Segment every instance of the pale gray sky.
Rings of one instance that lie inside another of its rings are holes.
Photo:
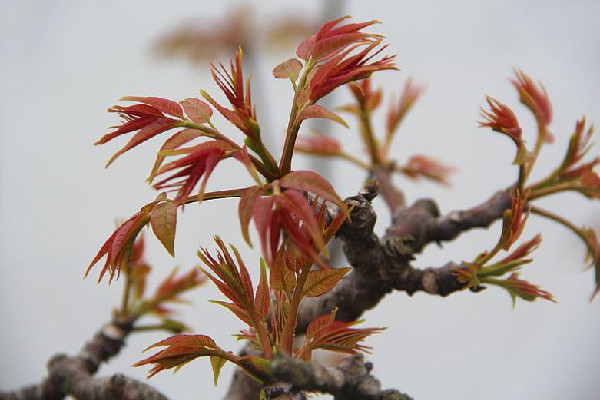
[[[199,87],[214,93],[206,68],[152,58],[149,45],[159,34],[192,17],[220,16],[238,2],[117,0],[90,1],[49,0],[39,1],[0,2],[0,274],[0,389],[5,390],[40,381],[47,359],[57,352],[74,353],[110,315],[111,309],[118,304],[120,283],[95,285],[94,278],[82,280],[84,269],[113,228],[115,219],[128,217],[156,196],[144,183],[158,145],[155,141],[123,157],[106,171],[102,166],[121,143],[98,148],[91,145],[117,120],[104,111],[123,95],[154,95],[177,99],[196,95]],[[530,134],[534,121],[520,105],[508,80],[514,66],[543,81],[553,101],[556,144],[548,147],[538,167],[541,175],[560,160],[576,119],[583,115],[599,124],[600,61],[599,1],[412,1],[347,1],[346,12],[359,21],[377,19],[383,23],[374,28],[387,36],[402,72],[380,74],[375,82],[398,92],[408,76],[428,86],[424,96],[401,129],[394,151],[401,162],[414,153],[427,153],[459,167],[450,190],[424,183],[414,185],[398,179],[410,201],[427,195],[436,198],[444,212],[474,205],[514,179],[512,143],[499,135],[475,126],[485,92],[514,107]],[[437,399],[597,399],[600,393],[599,372],[600,302],[587,303],[593,288],[592,271],[583,271],[584,248],[569,232],[532,217],[523,238],[542,232],[544,240],[534,262],[521,275],[555,294],[559,304],[518,302],[514,311],[507,294],[493,288],[482,294],[461,293],[442,299],[421,294],[410,298],[400,292],[388,296],[377,310],[365,314],[365,326],[389,326],[388,330],[370,340],[374,373],[386,387],[398,387],[418,400]],[[149,259],[161,277],[175,264],[187,268],[197,263],[195,251],[199,245],[210,246],[213,233],[243,248],[236,220],[236,201],[187,208],[180,217],[175,260],[171,259],[154,239],[149,239]],[[219,387],[213,387],[208,362],[198,360],[176,374],[161,373],[151,381],[173,399],[219,398],[226,390],[232,367],[225,367]],[[243,326],[207,300],[220,297],[208,285],[190,296],[195,306],[183,308],[182,316],[199,332],[213,336],[224,348],[237,348],[233,335]],[[500,227],[495,224],[489,232],[472,232],[441,249],[430,249],[414,264],[423,268],[471,258],[494,244]],[[268,115],[277,133],[283,131],[289,100],[286,84],[270,78],[270,69],[288,55],[266,56],[257,73],[267,85],[267,100],[258,109],[259,117]],[[165,336],[147,334],[132,336],[124,353],[99,372],[104,375],[120,371],[143,379],[146,368],[131,369],[144,347]],[[580,197],[565,195],[546,205],[580,223],[600,228],[597,206]],[[288,10],[314,17],[321,8],[319,0],[299,1],[253,1],[259,23]],[[335,162],[336,187],[342,196],[354,195],[361,185],[361,172]],[[217,169],[211,187],[225,187],[236,179],[236,173]],[[360,152],[354,133],[334,128],[347,147]],[[383,230],[388,215],[382,210],[379,224]]]

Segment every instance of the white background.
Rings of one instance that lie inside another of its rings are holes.
[[[177,99],[196,95],[200,87],[216,93],[205,66],[156,59],[150,52],[151,44],[159,35],[191,17],[220,17],[240,2],[116,0],[92,1],[58,0],[6,2],[0,2],[0,391],[38,382],[45,373],[45,362],[56,352],[75,353],[110,316],[111,309],[119,303],[120,283],[96,285],[94,277],[82,281],[83,271],[113,229],[115,219],[130,216],[156,195],[143,183],[159,144],[155,140],[121,158],[106,171],[102,165],[123,142],[97,148],[91,144],[118,121],[104,110],[124,95],[154,95]],[[425,95],[403,125],[393,152],[401,162],[414,153],[426,153],[459,167],[451,191],[428,183],[414,184],[398,179],[410,202],[425,195],[438,199],[443,212],[475,205],[515,179],[512,143],[496,133],[475,127],[485,92],[514,107],[529,135],[533,130],[533,119],[519,104],[508,79],[516,66],[544,82],[553,101],[556,143],[545,151],[535,176],[540,177],[559,163],[576,119],[585,114],[590,121],[600,121],[600,32],[597,21],[600,5],[597,1],[470,1],[348,1],[345,12],[358,21],[377,19],[383,22],[372,29],[385,34],[403,72],[382,72],[376,82],[397,93],[409,75],[427,86]],[[559,302],[518,303],[513,311],[507,294],[492,288],[481,294],[459,293],[445,299],[418,294],[411,298],[401,293],[390,294],[375,311],[367,312],[365,326],[386,326],[390,328],[367,342],[376,349],[370,358],[384,387],[396,387],[419,399],[598,399],[600,304],[587,302],[593,289],[593,272],[584,270],[584,248],[571,233],[532,217],[523,238],[542,232],[544,242],[522,276],[552,292]],[[199,245],[210,246],[213,233],[243,248],[236,219],[236,201],[186,208],[180,219],[174,261],[150,238],[148,260],[155,266],[156,280],[178,264],[185,270],[197,263],[195,251]],[[172,399],[221,398],[233,368],[225,367],[219,386],[214,388],[208,362],[198,360],[176,374],[161,373],[151,381]],[[231,336],[242,327],[236,320],[205,300],[220,298],[208,285],[188,297],[195,305],[182,307],[182,315],[196,331],[213,336],[225,349],[239,346]],[[430,248],[414,264],[422,268],[470,258],[494,245],[499,229],[498,223],[489,232],[475,231],[440,249]],[[287,84],[270,78],[270,69],[290,54],[265,56],[256,72],[267,85],[268,98],[259,105],[258,116],[269,119],[277,136],[283,131],[290,99]],[[165,336],[159,333],[132,336],[122,354],[99,372],[103,375],[120,372],[143,379],[147,369],[131,367],[144,347]],[[264,24],[288,11],[316,18],[322,5],[317,1],[279,1],[253,1],[255,23]],[[576,195],[564,195],[544,204],[582,224],[599,228],[598,206]],[[362,172],[334,162],[333,173],[341,196],[353,195],[361,186]],[[211,183],[212,188],[236,185],[237,169],[218,168]],[[360,155],[354,132],[335,128],[346,147]],[[387,215],[381,207],[380,230],[384,230]]]

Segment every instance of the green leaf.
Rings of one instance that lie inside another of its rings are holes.
[[[223,366],[227,361],[227,360],[221,357],[215,356],[210,356],[210,360],[213,371],[214,379],[214,385],[217,386],[218,378],[221,370]]]
[[[174,242],[177,218],[177,206],[171,200],[160,202],[154,206],[150,214],[152,228],[156,236],[170,254],[174,257]]]

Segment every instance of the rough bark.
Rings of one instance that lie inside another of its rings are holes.
[[[115,318],[96,333],[90,342],[86,343],[77,356],[56,355],[47,364],[48,375],[41,383],[24,387],[13,392],[0,392],[0,400],[60,400],[70,395],[81,400],[167,400],[167,398],[155,389],[139,381],[117,374],[110,377],[97,378],[93,377],[100,365],[119,353],[131,331],[134,321],[130,320],[123,321]]]
[[[296,333],[304,333],[307,326],[316,316],[328,313],[337,308],[336,318],[345,321],[358,320],[364,312],[375,307],[385,295],[395,290],[403,291],[410,295],[420,291],[435,295],[445,296],[464,289],[464,284],[458,281],[453,271],[464,266],[450,261],[441,267],[420,269],[411,265],[415,255],[421,252],[427,244],[454,240],[462,233],[472,229],[487,227],[500,218],[511,205],[511,188],[499,191],[482,203],[472,208],[441,215],[437,205],[432,199],[420,199],[410,206],[405,208],[403,194],[393,185],[387,174],[379,172],[375,181],[363,188],[358,195],[346,199],[347,204],[353,207],[350,221],[344,224],[337,235],[343,243],[343,250],[348,262],[354,269],[330,292],[316,298],[307,298],[300,304]],[[381,239],[373,231],[376,220],[376,214],[371,204],[378,191],[382,193],[385,201],[393,215],[392,223]],[[254,384],[255,392],[251,394],[248,390],[253,380],[237,370],[225,400],[240,400],[235,394],[238,386],[248,399],[258,397],[259,386]]]
[[[320,297],[307,299],[301,304],[296,333],[303,333],[311,320],[337,308],[336,318],[345,321],[355,321],[366,311],[376,306],[385,295],[395,290],[403,291],[411,295],[418,291],[445,296],[465,288],[452,272],[463,265],[450,262],[438,268],[417,269],[410,263],[429,243],[453,240],[463,232],[476,228],[488,227],[494,221],[500,219],[511,204],[511,188],[497,192],[486,201],[472,208],[441,215],[436,203],[430,199],[421,199],[406,208],[403,194],[392,184],[388,174],[380,171],[376,176],[378,180],[364,188],[358,195],[346,199],[347,204],[353,207],[350,221],[346,222],[337,234],[343,245],[343,251],[353,270],[330,292]],[[27,386],[12,392],[0,392],[0,400],[59,400],[69,395],[82,400],[120,399],[125,400],[167,400],[162,394],[145,384],[119,374],[104,378],[93,378],[99,367],[119,352],[135,321],[121,321],[115,319],[100,330],[83,348],[77,356],[56,355],[48,364],[48,375],[40,384]],[[371,366],[356,355],[339,366],[332,368],[282,357],[276,358],[272,364],[272,374],[281,382],[263,387],[266,398],[276,400],[303,400],[305,391],[316,391],[333,394],[336,400],[361,399],[390,399],[406,400],[411,398],[395,390],[381,391],[377,380],[370,375]],[[240,370],[236,370],[225,398],[229,400],[258,399],[261,385],[247,376]],[[379,189],[392,214],[392,222],[383,237],[378,237],[373,231],[377,217],[371,203]]]
[[[327,367],[315,362],[305,362],[284,356],[278,356],[271,362],[271,370],[274,377],[286,383],[284,390],[290,393],[301,391],[312,391],[331,394],[335,400],[410,400],[410,397],[395,390],[381,390],[379,381],[370,374],[373,367],[372,363],[365,363],[362,355],[355,355],[348,358],[335,367]]]

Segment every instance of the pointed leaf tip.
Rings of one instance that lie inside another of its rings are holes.
[[[291,58],[286,61],[276,66],[273,70],[273,76],[276,78],[284,78],[282,79],[289,78],[294,83],[298,77],[300,72],[302,69],[302,64],[297,58]]]
[[[297,118],[301,121],[306,119],[321,118],[328,119],[334,121],[347,128],[350,126],[338,115],[332,112],[317,104],[313,104],[304,108]]]
[[[177,207],[175,203],[169,200],[160,202],[154,206],[150,214],[151,220],[151,225],[154,233],[159,240],[172,257],[174,254],[174,242],[177,218]]]

